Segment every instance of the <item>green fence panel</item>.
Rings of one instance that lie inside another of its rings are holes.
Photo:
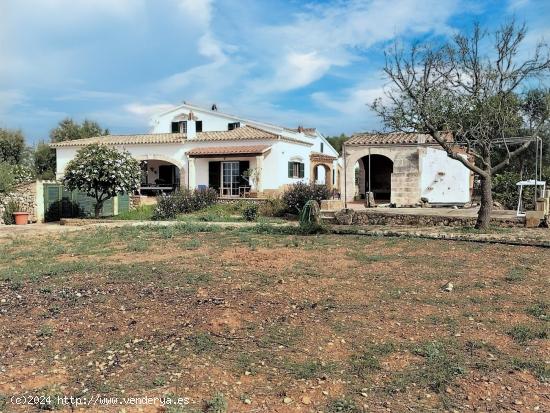
[[[57,221],[61,218],[68,218],[94,216],[94,211],[95,199],[80,191],[69,191],[60,184],[55,184],[44,184],[44,196],[45,220],[48,222]],[[105,201],[100,215],[105,217],[114,215],[114,199],[111,198]],[[129,198],[128,194],[122,194],[118,196],[119,208],[119,212],[128,211],[129,207]]]
[[[130,198],[129,194],[125,193],[118,196],[118,212],[120,213],[129,211],[130,203]]]

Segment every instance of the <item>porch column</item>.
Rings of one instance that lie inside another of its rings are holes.
[[[189,158],[188,163],[188,185],[189,189],[195,189],[196,187],[196,177],[195,162],[195,158]]]
[[[264,158],[263,155],[260,155],[256,156],[256,169],[260,172],[259,174],[259,178],[255,190],[258,194],[263,191],[263,183],[264,175],[263,162]]]

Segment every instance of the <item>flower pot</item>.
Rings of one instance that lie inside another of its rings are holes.
[[[15,224],[18,225],[26,225],[28,222],[29,213],[27,212],[14,212],[13,215],[15,219]]]

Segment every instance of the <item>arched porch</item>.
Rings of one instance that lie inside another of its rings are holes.
[[[333,162],[337,159],[333,156],[326,154],[318,153],[314,153],[310,155],[310,172],[311,182],[321,185],[326,185],[331,191],[334,186],[333,183]]]
[[[140,163],[142,173],[139,193],[145,195],[158,195],[159,192],[171,192],[184,186],[185,182],[184,167],[182,162],[176,159],[160,155],[150,154],[152,155],[138,156],[136,158]]]

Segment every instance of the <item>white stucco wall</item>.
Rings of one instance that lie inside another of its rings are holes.
[[[198,141],[188,140],[184,144],[134,145],[115,146],[119,150],[126,150],[134,157],[139,160],[150,159],[159,159],[172,162],[182,169],[180,173],[181,184],[187,187],[189,168],[188,157],[184,154],[194,148],[214,146],[219,147],[230,147],[238,145],[272,145],[270,151],[265,154],[262,167],[262,186],[264,190],[276,190],[285,185],[300,181],[310,182],[309,172],[310,162],[309,157],[311,150],[310,146],[282,141],[251,140],[241,141]],[[195,185],[208,185],[208,161],[219,160],[250,160],[252,169],[256,167],[256,156],[251,157],[201,158],[195,158]],[[65,148],[57,148],[57,166],[56,173],[58,178],[62,177],[67,164],[81,147],[69,147]],[[303,179],[288,178],[288,162],[292,160],[303,162],[305,174]]]
[[[178,116],[183,114],[186,115],[192,110],[197,120],[202,121],[203,127],[203,131],[228,131],[228,123],[235,122],[240,122],[242,127],[248,125],[253,127],[257,127],[282,136],[299,139],[312,144],[311,151],[321,152],[321,143],[323,143],[323,153],[337,157],[339,156],[338,152],[332,147],[321,133],[316,132],[314,136],[293,131],[276,125],[244,119],[240,117],[196,107],[188,105],[183,105],[171,111],[157,115],[152,117],[151,121],[152,127],[151,133],[171,133],[171,122]]]
[[[197,119],[203,123],[203,131],[228,131],[228,123],[235,122],[235,118],[229,118],[225,116],[221,116],[215,112],[209,111],[210,112],[204,111],[192,110]],[[171,133],[171,124],[176,116],[183,114],[188,115],[190,110],[187,108],[183,108],[153,117],[152,122],[152,129],[151,133]],[[241,121],[241,126],[245,126],[244,125]]]
[[[449,158],[443,150],[432,148],[422,148],[420,151],[420,176],[421,196],[427,198],[430,203],[465,203],[470,201],[470,171],[462,164],[458,161]]]

